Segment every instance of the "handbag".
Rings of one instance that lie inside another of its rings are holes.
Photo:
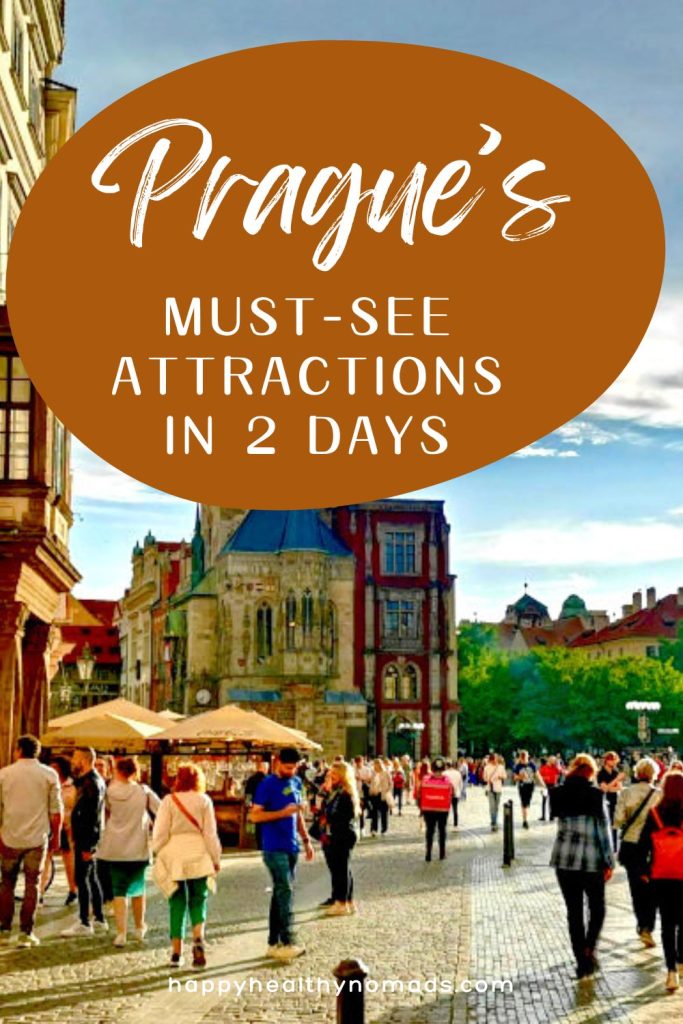
[[[638,844],[624,839],[625,835],[640,815],[656,791],[652,789],[646,795],[637,808],[629,817],[625,823],[621,826],[620,833],[620,844],[617,859],[621,865],[628,868],[636,863],[640,863],[640,855],[636,852]]]

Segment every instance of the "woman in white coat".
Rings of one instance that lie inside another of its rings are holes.
[[[213,803],[205,791],[206,783],[203,770],[194,763],[179,764],[173,792],[162,799],[153,829],[153,849],[156,855],[154,879],[168,898],[170,917],[171,956],[170,967],[179,967],[183,965],[182,946],[188,915],[192,926],[193,946],[193,967],[202,968],[206,965],[204,935],[209,890],[215,891],[215,876],[220,868],[221,845],[218,837]]]

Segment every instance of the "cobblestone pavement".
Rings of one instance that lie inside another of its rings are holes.
[[[517,830],[517,860],[511,869],[502,869],[502,831],[492,836],[487,827],[484,794],[470,790],[459,833],[449,831],[448,859],[426,864],[415,808],[392,818],[388,836],[360,842],[353,859],[360,914],[348,918],[324,918],[316,905],[328,895],[328,875],[322,858],[300,868],[296,899],[298,929],[308,948],[305,956],[290,965],[265,960],[268,877],[257,853],[225,856],[217,895],[210,903],[208,969],[199,976],[186,969],[173,976],[183,991],[169,991],[166,903],[152,891],[148,914],[150,931],[144,947],[131,944],[120,950],[111,947],[111,937],[63,940],[57,934],[74,916],[61,906],[65,891],[59,874],[39,920],[40,947],[26,950],[10,947],[0,950],[0,1023],[5,1024],[139,1024],[155,1019],[170,1024],[276,1024],[332,1024],[335,1018],[332,969],[345,957],[361,958],[380,990],[366,993],[367,1024],[581,1024],[652,1024],[664,1015],[683,1020],[683,994],[666,997],[660,948],[645,952],[636,939],[624,875],[620,870],[608,887],[608,917],[600,948],[602,970],[593,985],[575,983],[567,939],[563,908],[548,861],[554,826],[534,822],[528,834]],[[460,986],[473,981],[511,981],[513,991],[465,994]],[[456,992],[433,991],[436,982]],[[235,983],[247,986],[237,996]],[[215,990],[201,994],[208,982]]]

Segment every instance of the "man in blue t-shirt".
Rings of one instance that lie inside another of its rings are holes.
[[[313,860],[313,848],[305,824],[303,813],[301,780],[297,777],[297,768],[300,758],[296,748],[286,747],[279,752],[274,773],[265,777],[256,790],[250,816],[253,822],[262,826],[261,845],[263,859],[271,875],[273,884],[269,921],[268,955],[280,959],[292,959],[304,953],[305,947],[295,941],[292,930],[293,881],[299,850],[298,835],[303,840],[306,860]]]

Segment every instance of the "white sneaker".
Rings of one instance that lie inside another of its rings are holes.
[[[94,920],[92,926],[94,934],[103,934],[109,932],[109,924],[105,921],[100,921]]]
[[[69,928],[63,930],[60,934],[61,937],[69,938],[73,937],[94,936],[93,925],[85,925],[79,920]]]
[[[140,942],[144,941],[146,935],[148,930],[148,926],[144,923],[141,928],[136,928],[133,933],[135,941]]]
[[[115,937],[113,941],[113,946],[118,947],[125,947],[127,940],[126,934],[122,933],[118,933]]]
[[[40,940],[37,935],[33,932],[30,933],[20,932],[17,939],[17,945],[20,947],[28,947],[40,944]]]
[[[283,945],[279,946],[274,956],[279,959],[289,960],[297,958],[305,953],[305,946],[291,944],[289,945]]]
[[[665,985],[666,991],[673,992],[677,990],[679,986],[679,980],[677,972],[673,971],[670,971],[667,973],[667,977]]]

